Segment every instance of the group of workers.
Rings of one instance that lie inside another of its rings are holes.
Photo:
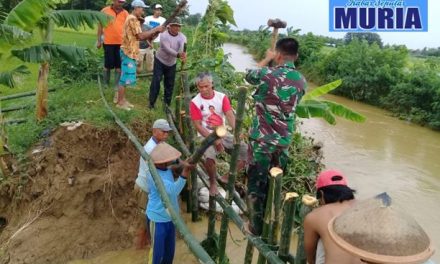
[[[249,213],[248,233],[258,236],[262,233],[264,210],[268,193],[268,178],[269,170],[274,167],[285,169],[289,158],[288,149],[292,142],[292,136],[295,130],[295,109],[307,89],[307,83],[304,77],[295,67],[295,62],[298,57],[299,43],[293,38],[284,38],[277,41],[275,50],[268,50],[265,57],[258,65],[258,69],[248,71],[245,80],[256,87],[252,95],[254,102],[254,113],[247,142],[240,142],[238,169],[244,171],[247,178],[247,201]],[[117,107],[128,110],[134,107],[125,98],[125,87],[136,85],[136,73],[142,69],[145,61],[145,69],[154,71],[150,87],[148,107],[153,109],[159,94],[161,80],[164,76],[164,104],[171,105],[177,60],[186,61],[186,53],[185,48],[186,38],[180,31],[182,24],[177,18],[164,25],[166,20],[160,16],[162,8],[160,4],[153,5],[153,16],[143,18],[144,10],[148,6],[141,0],[131,1],[132,10],[131,15],[121,7],[125,0],[113,0],[113,4],[101,10],[115,18],[107,27],[100,27],[98,31],[98,49],[103,44],[105,57],[104,82],[109,85],[110,70],[115,69],[116,91],[114,101]],[[308,263],[361,263],[366,261],[341,248],[331,239],[328,229],[329,222],[352,206],[356,201],[354,197],[355,191],[348,187],[346,178],[340,171],[328,170],[319,175],[316,183],[317,197],[321,202],[322,206],[308,214],[304,221],[305,245]],[[165,207],[147,164],[141,157],[135,187],[143,208],[141,238],[151,243],[150,263],[172,263],[174,258],[175,240],[176,231],[168,211]],[[175,211],[179,213],[178,196],[184,187],[188,176],[194,165],[180,159],[181,153],[166,142],[171,129],[167,121],[159,118],[153,124],[151,137],[143,148],[151,157]],[[190,102],[190,116],[199,139],[205,138],[217,127],[227,124],[235,130],[235,117],[231,102],[227,95],[215,90],[213,76],[208,72],[202,72],[196,76],[195,83],[199,92]],[[216,142],[204,152],[204,163],[209,179],[211,196],[218,195],[217,180],[227,182],[229,175],[222,175],[217,179],[216,157],[224,151],[233,148],[233,136],[229,134]]]
[[[113,0],[112,5],[102,9],[102,12],[114,18],[104,28],[101,24],[98,28],[97,41],[97,48],[104,47],[104,71],[103,76],[104,84],[110,86],[111,69],[114,70],[115,95],[113,101],[118,108],[129,111],[135,106],[127,100],[125,93],[126,86],[136,87],[137,75],[144,70],[154,72],[150,87],[148,107],[153,109],[159,94],[161,80],[164,79],[164,102],[169,105],[173,93],[177,59],[186,62],[186,53],[183,49],[187,39],[184,34],[180,32],[182,24],[179,18],[174,18],[167,22],[167,26],[163,26],[167,19],[161,16],[163,7],[159,4],[153,4],[153,14],[144,18],[144,12],[148,6],[141,0],[135,0],[131,2],[132,12],[128,13],[123,7],[125,0]]]

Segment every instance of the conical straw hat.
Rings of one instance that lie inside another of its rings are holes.
[[[352,254],[358,256],[363,260],[375,263],[395,263],[403,264],[422,263],[435,253],[429,237],[415,220],[411,217],[391,204],[391,198],[385,192],[376,197],[357,203],[339,216],[332,219],[328,225],[330,236],[340,247]]]
[[[150,155],[152,159],[155,164],[160,164],[169,162],[177,160],[181,155],[181,152],[180,152],[176,149],[170,145],[164,142],[162,142],[157,145],[153,150]]]

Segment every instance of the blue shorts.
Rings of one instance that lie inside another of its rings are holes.
[[[125,55],[125,53],[121,50],[120,49],[121,65],[121,76],[119,81],[119,85],[122,86],[135,86],[136,84],[136,60],[129,57]]]

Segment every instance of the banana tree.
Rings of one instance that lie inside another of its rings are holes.
[[[335,89],[342,84],[342,80],[337,80],[330,83],[316,88],[310,92],[306,93],[303,97],[299,105],[297,106],[296,111],[297,116],[303,118],[316,118],[314,117],[322,118],[330,124],[335,125],[336,121],[335,115],[355,122],[364,122],[366,118],[362,115],[343,105],[330,101],[319,99],[317,98],[326,94]]]
[[[78,47],[74,46],[53,44],[52,36],[55,25],[58,26],[71,28],[75,30],[86,27],[93,28],[95,24],[99,23],[106,25],[110,18],[106,15],[97,11],[75,10],[56,10],[56,5],[67,2],[64,0],[23,0],[14,8],[8,13],[0,28],[10,33],[6,36],[13,37],[8,39],[2,34],[1,40],[13,45],[14,36],[16,40],[28,36],[22,31],[32,34],[37,30],[40,34],[40,41],[38,44],[18,49],[12,46],[10,53],[24,62],[31,63],[40,63],[37,85],[37,91],[36,116],[39,121],[45,118],[48,112],[47,102],[48,90],[48,79],[50,62],[56,58],[61,58],[74,64],[85,58],[85,48]],[[10,74],[3,78],[6,82],[11,75]]]

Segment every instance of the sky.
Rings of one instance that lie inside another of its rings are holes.
[[[322,35],[339,38],[343,37],[346,33],[334,32],[329,32],[329,6],[328,0],[231,0],[227,1],[234,11],[234,16],[239,29],[257,29],[261,25],[266,25],[269,18],[279,18],[287,22],[287,27],[300,28],[303,34],[310,32],[318,35]],[[434,48],[440,47],[440,0],[428,0],[428,32],[378,32],[385,44],[403,44],[412,49],[420,49],[424,47],[429,47]],[[204,13],[208,4],[208,0],[189,0],[189,6],[190,13]],[[281,30],[280,33],[285,33]]]

